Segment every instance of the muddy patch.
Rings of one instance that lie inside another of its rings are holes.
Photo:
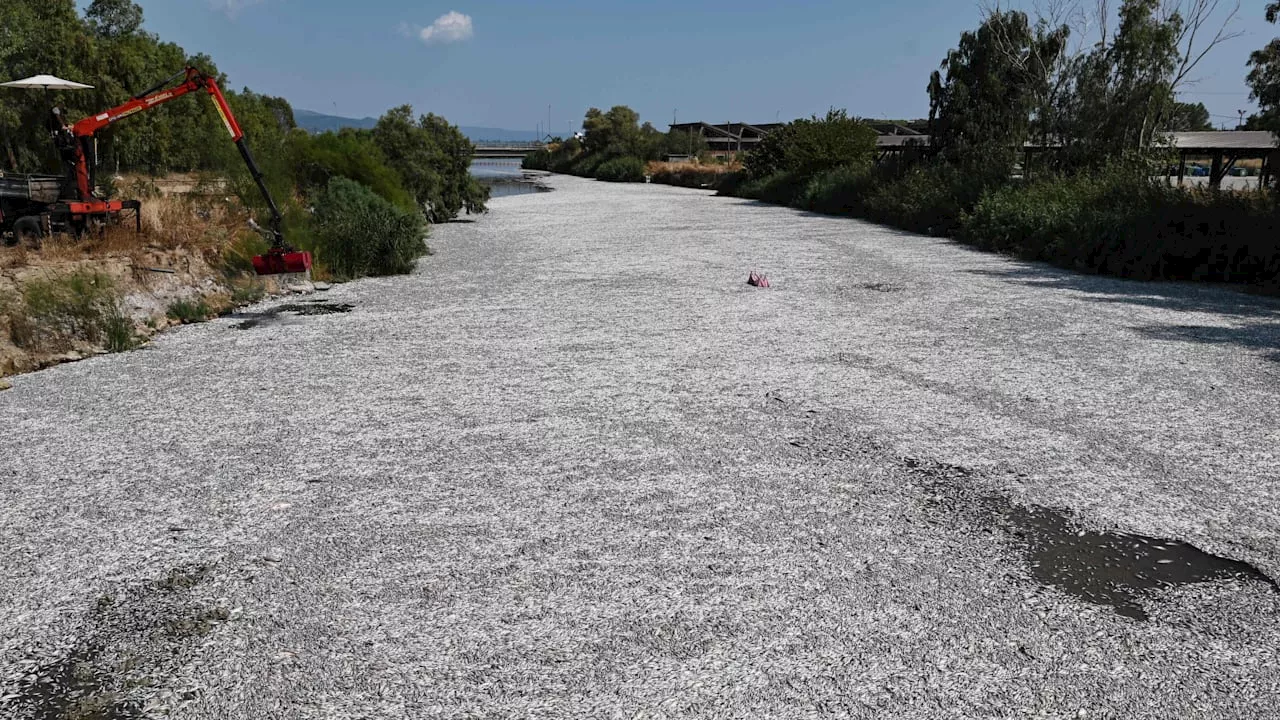
[[[1083,526],[1071,513],[1052,508],[1019,504],[1002,496],[976,494],[956,484],[955,479],[968,473],[961,467],[928,464],[910,459],[907,464],[937,477],[930,485],[929,502],[947,513],[949,521],[959,516],[984,529],[1003,532],[1021,554],[1034,580],[1094,604],[1112,607],[1120,615],[1138,620],[1149,619],[1144,605],[1152,591],[1196,583],[1231,579],[1262,582],[1279,591],[1275,582],[1251,565],[1207,553],[1187,543],[1124,532],[1103,532]]]
[[[490,198],[495,198],[519,195],[549,192],[553,190],[537,181],[526,179],[502,179],[486,183],[490,189]]]
[[[324,300],[315,300],[287,303],[273,307],[259,313],[233,313],[227,317],[241,321],[231,325],[231,329],[242,330],[247,330],[274,322],[280,319],[282,314],[298,316],[317,316],[349,313],[354,309],[354,305]]]
[[[70,641],[30,650],[19,677],[5,679],[0,692],[0,717],[27,720],[130,720],[147,717],[160,708],[148,701],[162,689],[173,699],[167,709],[196,697],[195,689],[167,688],[166,683],[193,655],[204,637],[230,618],[231,612],[221,605],[196,601],[192,592],[210,577],[211,567],[201,565],[176,568],[158,580],[121,587],[101,596],[79,621],[75,635]]]
[[[854,286],[855,289],[883,293],[896,293],[906,291],[906,286],[901,284],[882,282],[870,282],[868,283],[861,283]]]
[[[308,302],[284,304],[275,308],[276,312],[287,312],[304,316],[311,316],[348,313],[353,309],[353,305],[326,301],[308,301]]]

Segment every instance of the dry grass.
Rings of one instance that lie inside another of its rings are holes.
[[[742,169],[742,163],[736,160],[728,163],[703,163],[695,161],[683,162],[674,162],[652,161],[647,164],[646,172],[651,175],[657,175],[661,173],[691,173],[717,175],[738,171]]]
[[[90,233],[81,239],[60,235],[44,239],[38,249],[19,246],[0,250],[0,269],[15,269],[39,264],[58,263],[105,257],[128,257],[139,258],[148,251],[183,248],[200,249],[222,249],[234,243],[240,235],[246,233],[246,213],[236,204],[220,199],[192,196],[163,196],[143,201],[141,212],[142,232],[137,232],[133,218],[126,215],[99,231]]]
[[[654,161],[647,164],[646,171],[653,182],[684,187],[710,189],[715,189],[726,176],[741,169],[741,164],[737,162],[723,164],[715,163],[685,162],[662,162]]]

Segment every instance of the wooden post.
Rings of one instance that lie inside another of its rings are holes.
[[[1180,158],[1177,176],[1177,183],[1178,187],[1183,186],[1186,167],[1187,154],[1185,150],[1181,150],[1180,153]]]
[[[1031,163],[1032,153],[1030,148],[1024,148],[1024,168],[1023,179],[1025,185],[1031,181]]]
[[[1223,154],[1219,151],[1214,151],[1211,168],[1210,181],[1210,187],[1216,190],[1220,188],[1223,175]]]

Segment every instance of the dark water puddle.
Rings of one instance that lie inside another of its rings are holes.
[[[1145,621],[1148,616],[1140,601],[1145,591],[1232,578],[1259,581],[1275,586],[1271,580],[1251,565],[1210,554],[1186,543],[1126,533],[1105,533],[1080,528],[1069,515],[1049,508],[1016,506],[1004,501],[1008,506],[1000,510],[1000,519],[1022,548],[1032,574],[1038,580],[1092,603],[1111,606],[1123,616]]]
[[[234,313],[228,316],[242,321],[230,326],[235,330],[248,330],[271,322],[277,319],[281,313],[288,313],[301,316],[315,316],[347,313],[354,309],[353,305],[345,303],[340,303],[324,300],[317,300],[283,304],[269,309],[261,313]]]
[[[275,308],[275,312],[288,312],[304,316],[311,316],[346,313],[350,312],[354,306],[349,304],[324,301],[313,301],[309,302],[284,304]]]
[[[1040,583],[1054,587],[1090,603],[1109,606],[1121,615],[1139,620],[1149,619],[1142,602],[1149,591],[1225,579],[1255,580],[1280,590],[1274,581],[1249,564],[1213,555],[1183,542],[1120,532],[1101,532],[1085,528],[1070,513],[1047,507],[1020,505],[1003,496],[973,495],[957,487],[952,480],[940,480],[933,485],[933,502],[970,518],[981,525],[1006,532],[1023,555],[1032,576]],[[943,474],[965,473],[964,469],[937,466]],[[912,467],[922,468],[922,464],[909,462]]]
[[[516,179],[517,180],[495,180],[484,183],[490,188],[491,198],[528,194],[533,194],[552,191],[552,189],[536,182]]]

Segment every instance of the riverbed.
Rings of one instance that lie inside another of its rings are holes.
[[[615,185],[557,175],[543,180],[556,191],[494,198],[489,215],[433,228],[433,254],[410,276],[362,281],[250,313],[164,334],[147,348],[18,377],[0,400],[7,441],[0,474],[0,692],[31,703],[116,686],[182,718],[330,717],[970,717],[1261,718],[1280,702],[1280,515],[1280,382],[1280,302],[1201,286],[1125,282],[1015,261],[879,226],[658,185]],[[93,681],[31,686],[26,671],[94,667]],[[769,275],[769,289],[745,284],[752,269]]]

